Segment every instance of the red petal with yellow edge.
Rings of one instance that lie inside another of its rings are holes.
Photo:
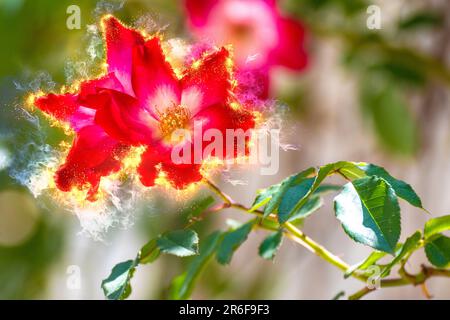
[[[173,187],[177,189],[183,189],[189,185],[202,179],[202,175],[200,173],[200,169],[201,165],[197,164],[175,164],[171,159],[172,148],[161,145],[154,145],[148,147],[141,157],[141,162],[138,168],[138,172],[142,183],[145,186],[153,186],[158,175],[158,170],[160,170],[166,174],[166,178]]]
[[[249,155],[248,143],[251,135],[250,133],[244,138],[246,143],[243,152],[238,152],[238,146],[236,141],[233,142],[233,153],[227,155],[226,129],[231,129],[236,130],[241,129],[245,133],[246,131],[255,127],[255,121],[253,113],[252,113],[244,108],[233,108],[227,105],[222,105],[218,104],[205,109],[197,114],[194,120],[203,122],[202,129],[204,133],[209,129],[216,129],[220,131],[223,137],[222,156],[215,154],[210,155],[213,156],[219,156],[219,158],[234,158],[238,156]],[[206,146],[211,143],[204,140],[202,150],[204,150]]]
[[[50,93],[50,94],[37,98],[34,103],[40,110],[54,117],[59,120],[64,121],[68,121],[78,108],[77,96],[73,94],[56,94]]]
[[[81,189],[89,185],[88,198],[93,201],[98,189],[101,177],[109,175],[121,169],[121,160],[125,155],[129,148],[125,145],[111,138],[99,126],[93,125],[83,128],[79,131],[72,147],[64,163],[56,173],[55,180],[58,188],[63,191],[69,191],[73,188]]]
[[[182,85],[183,95],[182,101],[186,92],[197,92],[197,104],[194,108],[193,116],[197,112],[203,109],[216,104],[225,104],[230,96],[232,73],[232,67],[229,63],[229,51],[223,48],[203,58],[198,66],[194,64],[183,77],[181,81]]]

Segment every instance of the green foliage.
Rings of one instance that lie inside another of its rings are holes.
[[[366,259],[348,268],[344,274],[344,278],[347,278],[351,276],[355,271],[360,270],[365,270],[373,265],[379,260],[385,256],[386,256],[386,252],[378,251],[373,251]]]
[[[161,252],[170,254],[182,257],[194,255],[198,254],[198,237],[196,233],[192,230],[186,229],[188,230],[180,230],[172,231],[165,233],[157,239],[156,243]]]
[[[229,264],[234,253],[247,238],[255,223],[255,219],[250,221],[235,229],[227,232],[224,236],[222,241],[218,249],[216,256],[217,261],[221,264]]]
[[[186,214],[188,219],[199,216],[202,213],[212,205],[215,201],[214,197],[210,196],[209,196],[204,197],[199,199],[195,199],[194,203],[191,204],[187,210]]]
[[[319,196],[318,195],[314,195],[305,202],[305,203],[302,207],[292,214],[288,221],[293,222],[297,221],[300,219],[304,219],[322,207],[323,203],[323,199]],[[280,207],[280,209],[282,204],[283,206],[283,201]]]
[[[157,240],[156,238],[151,240],[146,244],[142,247],[138,255],[140,264],[146,264],[154,262],[159,256],[161,252],[157,244]]]
[[[136,258],[135,260],[128,260],[118,264],[113,268],[109,277],[102,281],[102,287],[105,295],[108,299],[113,300],[119,300],[126,299],[130,294],[132,289],[131,288],[130,281],[135,271],[138,262]]]
[[[144,245],[135,260],[130,260],[118,265],[103,283],[103,288],[107,297],[113,299],[125,298],[130,292],[130,280],[137,265],[155,261],[161,252],[181,256],[194,255],[184,272],[172,280],[169,296],[173,299],[186,299],[190,297],[199,276],[214,255],[221,265],[229,264],[235,252],[246,240],[255,227],[272,231],[259,245],[259,254],[263,259],[272,260],[280,247],[284,236],[293,237],[327,261],[333,261],[336,265],[343,266],[332,255],[303,235],[293,224],[303,221],[323,204],[322,195],[328,192],[340,192],[334,199],[335,215],[342,225],[345,232],[356,242],[364,244],[375,249],[365,260],[345,269],[344,278],[354,276],[361,280],[367,279],[367,270],[374,265],[382,268],[381,277],[387,277],[395,266],[404,264],[415,251],[424,246],[428,258],[432,264],[440,268],[448,267],[450,259],[450,239],[439,233],[450,229],[449,216],[430,219],[425,225],[423,238],[419,230],[406,239],[405,243],[398,244],[401,230],[401,219],[398,198],[402,198],[413,206],[423,209],[422,201],[410,185],[403,181],[395,178],[383,168],[372,164],[341,161],[314,168],[309,168],[259,192],[251,208],[247,209],[241,205],[236,206],[258,217],[243,224],[234,220],[227,220],[231,229],[225,232],[216,231],[202,241],[198,255],[199,240],[195,231],[188,229],[167,232]],[[326,184],[324,180],[333,175],[339,176],[348,182],[343,186]],[[197,212],[195,206],[189,207],[193,212],[187,216],[198,215],[215,201],[208,198]],[[389,253],[395,256],[384,266],[378,262]]]
[[[414,29],[433,28],[443,25],[444,20],[442,15],[432,11],[418,11],[408,16],[400,21],[398,25],[398,29],[404,31],[408,31]]]
[[[356,163],[342,161],[319,167],[317,171],[315,168],[310,168],[295,175],[289,177],[279,184],[271,186],[264,190],[262,190],[255,200],[250,212],[265,205],[264,214],[265,217],[272,213],[277,212],[280,224],[293,219],[302,218],[312,213],[320,207],[320,200],[310,198],[314,195],[317,196],[321,193],[335,189],[337,187],[324,186],[320,189],[322,182],[330,175],[338,173],[348,179],[353,179],[365,176],[364,171],[360,169]]]
[[[403,259],[408,257],[418,246],[421,239],[421,232],[417,231],[405,241],[405,242],[398,250],[397,248],[397,253],[394,258],[390,263],[386,265],[382,272],[380,276],[383,277],[389,275],[390,271],[392,268],[394,266],[398,263]]]
[[[283,232],[280,230],[278,231],[273,233],[266,237],[259,247],[259,255],[263,258],[267,260],[272,260],[275,256],[275,255],[282,243],[283,236]]]
[[[450,230],[450,215],[440,217],[431,219],[427,221],[424,227],[424,235],[425,239],[429,239],[430,238],[436,234],[446,231]]]
[[[371,164],[360,165],[360,167],[367,175],[372,176],[377,176],[382,178],[389,183],[394,190],[397,196],[407,201],[412,205],[416,207],[423,208],[421,200],[411,186],[403,181],[397,179],[391,176],[384,168]]]
[[[390,253],[393,253],[400,235],[400,210],[395,192],[389,184],[384,179],[372,176],[355,180],[351,183],[346,184],[343,191],[335,198],[335,210],[337,219],[341,222],[346,233],[354,240],[378,250]]]
[[[450,266],[450,238],[445,236],[441,234],[438,234],[431,240],[425,245],[425,250],[428,260],[435,266],[439,268],[446,268]]]
[[[250,208],[250,212],[252,212],[264,206],[271,201],[272,198],[274,194],[275,194],[280,190],[281,184],[275,184],[277,185],[273,185],[268,188],[264,189],[258,191],[258,194],[253,203],[252,207]],[[267,209],[268,212],[271,209]],[[265,214],[266,216],[269,214]]]
[[[281,223],[286,222],[291,217],[299,212],[303,206],[298,208],[297,203],[301,200],[308,194],[311,189],[315,179],[313,178],[304,178],[301,182],[294,186],[288,188],[282,196],[278,209],[278,218]]]
[[[188,299],[192,293],[195,283],[202,271],[206,266],[211,259],[215,252],[222,238],[222,232],[216,231],[210,235],[204,240],[200,246],[200,252],[198,256],[194,257],[184,273],[174,279],[171,286],[170,291],[170,298],[178,300],[181,299]]]
[[[397,153],[409,155],[413,154],[417,150],[418,142],[418,131],[416,123],[408,108],[404,98],[394,85],[388,83],[375,86],[367,82],[361,93],[361,104],[365,113],[372,123],[381,142],[388,150]]]
[[[131,280],[138,265],[152,263],[159,257],[161,252],[183,257],[197,254],[198,248],[198,236],[194,231],[187,229],[185,230],[178,230],[165,233],[156,238],[152,239],[142,247],[137,256],[134,260],[128,260],[118,264],[112,269],[111,273],[101,284],[103,290],[106,297],[111,300],[120,300],[125,299],[131,294]]]
[[[264,213],[264,217],[266,217],[277,209],[282,199],[286,193],[291,188],[300,184],[304,184],[308,177],[314,173],[315,169],[314,168],[310,168],[306,170],[299,173],[300,174],[293,175],[282,181],[280,184],[270,187],[261,193],[270,200],[264,200],[258,199],[260,203],[264,203],[266,201],[267,205],[265,206]],[[283,222],[287,221],[288,216],[283,215],[279,222]],[[282,221],[284,217],[286,220]],[[255,205],[251,208],[255,207]]]

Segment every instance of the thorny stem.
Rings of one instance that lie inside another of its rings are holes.
[[[329,251],[324,247],[309,237],[303,232],[287,221],[283,224],[285,236],[291,240],[301,245],[324,260],[345,272],[350,268],[350,265]],[[432,277],[450,277],[450,270],[444,270],[422,265],[422,270],[417,274],[413,275],[406,272],[403,262],[399,271],[400,277],[389,279],[381,279],[379,283],[381,288],[402,286],[409,285],[421,285],[426,296],[430,297],[425,285],[425,282]],[[222,191],[214,183],[207,179],[203,179],[206,184],[218,197],[222,199],[223,203],[213,208],[213,212],[217,212],[224,209],[231,208],[237,209],[243,211],[248,214],[256,215],[262,217],[264,213],[260,210],[250,211],[248,207],[236,202],[229,196]],[[366,285],[360,290],[348,297],[351,300],[356,300],[361,298],[371,292],[376,290],[376,287],[370,287]],[[354,272],[351,276],[363,282],[367,282],[370,277]],[[270,214],[267,219],[278,222],[276,215]],[[259,227],[268,230],[273,231],[272,229],[263,225],[259,225]]]

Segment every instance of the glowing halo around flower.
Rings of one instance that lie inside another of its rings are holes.
[[[44,113],[52,124],[63,128],[66,133],[75,136],[72,145],[66,144],[62,146],[61,157],[39,175],[41,180],[46,181],[56,198],[63,202],[74,201],[81,206],[85,205],[94,208],[111,195],[111,191],[127,176],[136,176],[140,183],[136,188],[144,190],[148,187],[159,185],[189,192],[196,189],[201,180],[228,159],[219,156],[206,159],[203,163],[175,164],[171,158],[172,144],[167,142],[167,136],[177,129],[190,129],[194,121],[201,123],[203,130],[214,128],[224,133],[228,129],[238,129],[247,130],[254,129],[261,114],[239,102],[234,93],[238,83],[234,78],[231,48],[223,47],[203,52],[200,58],[184,65],[171,56],[167,46],[159,34],[151,36],[142,31],[127,27],[110,14],[101,18],[101,24],[106,50],[105,73],[93,79],[82,79],[72,84],[69,88],[63,87],[59,93],[34,92],[27,99],[27,105],[36,107]],[[232,158],[247,157],[249,152],[247,146],[243,154],[233,153]],[[187,139],[188,148],[193,147],[193,143]]]

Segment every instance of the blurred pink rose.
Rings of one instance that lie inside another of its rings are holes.
[[[237,69],[244,81],[253,81],[259,88],[259,98],[267,98],[269,89],[269,72],[273,67],[282,66],[297,71],[302,70],[307,64],[307,55],[304,47],[305,29],[300,22],[284,16],[279,12],[275,0],[184,0],[190,27],[197,38],[219,45],[233,44]]]

